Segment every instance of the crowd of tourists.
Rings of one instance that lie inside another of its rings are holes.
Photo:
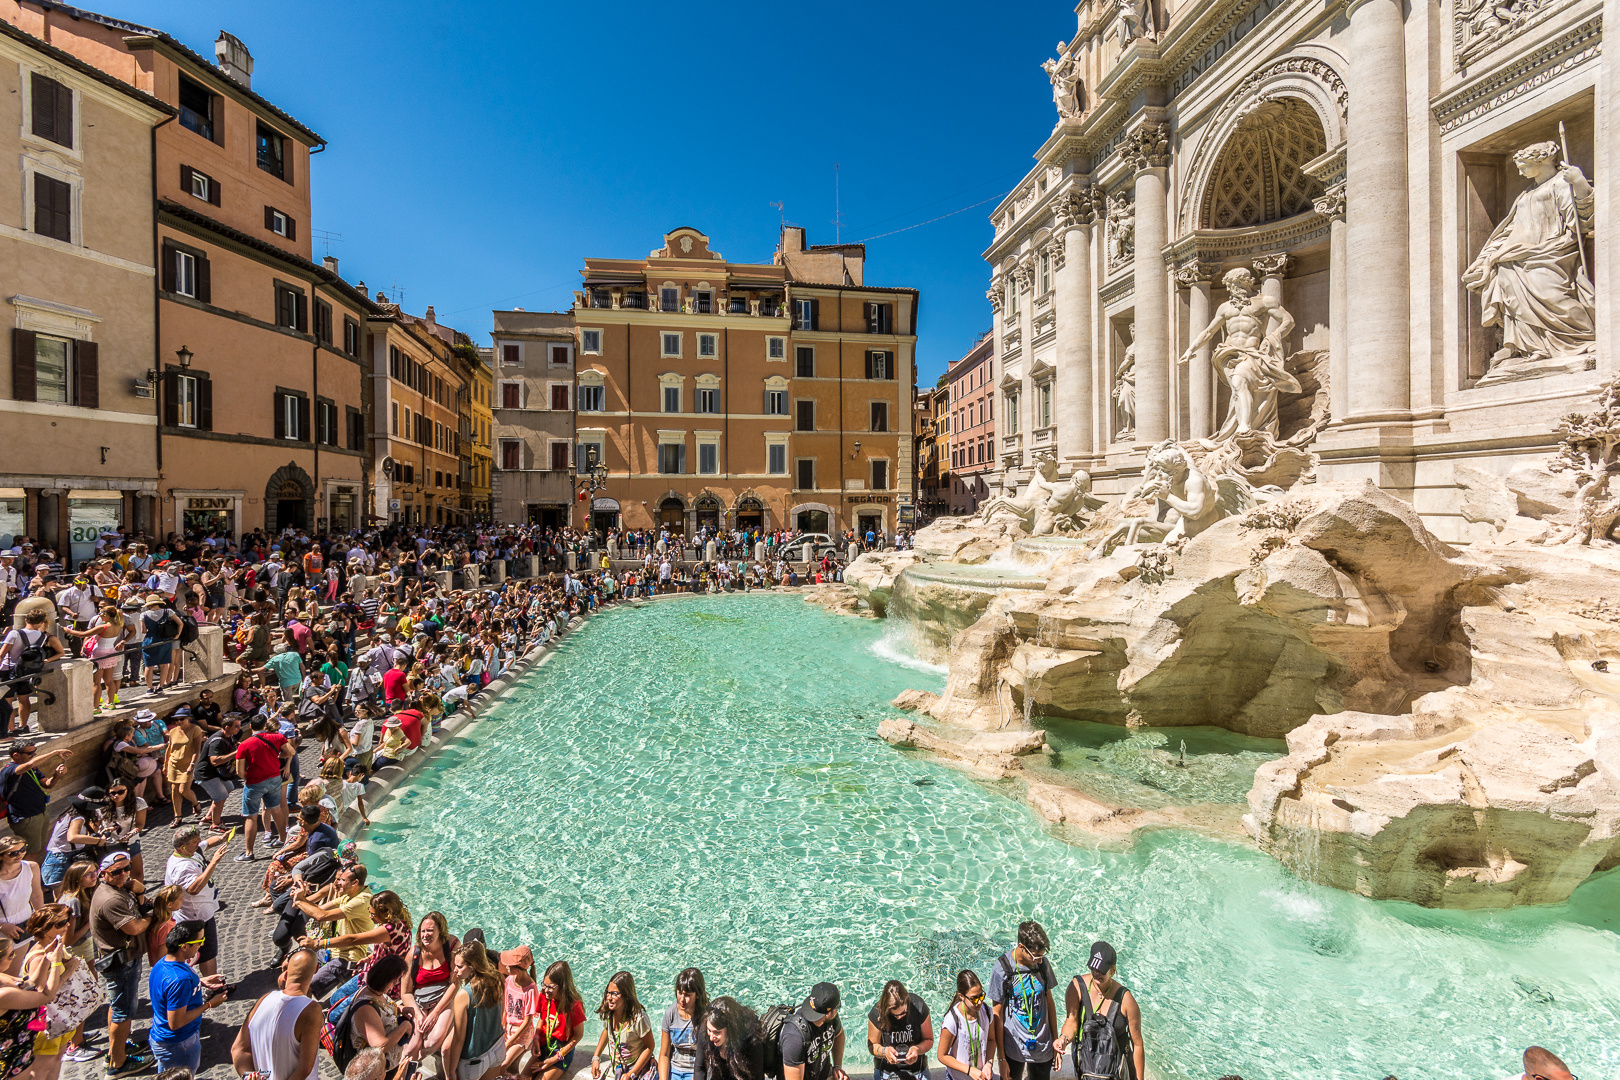
[[[612,537],[637,556],[628,569],[570,533],[387,530],[336,542],[299,536],[158,545],[112,535],[67,588],[57,586],[45,552],[14,551],[0,563],[33,557],[21,612],[34,632],[0,638],[0,679],[38,655],[66,655],[58,629],[98,663],[98,693],[116,705],[128,656],[151,686],[163,687],[184,632],[162,633],[173,619],[221,625],[242,671],[232,688],[166,710],[145,707],[113,727],[104,746],[105,774],[52,815],[49,801],[72,753],[14,740],[0,783],[11,835],[0,838],[0,1079],[56,1080],[64,1062],[104,1062],[107,1080],[157,1071],[160,1080],[189,1080],[203,1061],[203,1016],[227,1002],[233,986],[219,969],[221,903],[215,880],[225,859],[252,864],[256,910],[277,958],[276,989],[255,1002],[227,1049],[236,1073],[256,1080],[315,1080],[323,1054],[355,1080],[405,1080],[417,1072],[457,1080],[560,1080],[574,1069],[586,1028],[586,1000],[565,957],[539,966],[530,947],[479,927],[455,929],[437,909],[415,919],[397,893],[372,890],[344,822],[370,823],[364,784],[373,772],[402,762],[456,710],[473,710],[484,687],[588,613],[626,599],[681,589],[745,589],[840,572],[834,555],[802,568],[777,537],[769,565],[732,538],[738,558],[687,564],[669,535]],[[1115,948],[1096,941],[1077,975],[1059,979],[1042,926],[1023,922],[1014,946],[982,972],[964,969],[936,1013],[900,980],[888,981],[866,1012],[866,1040],[875,1080],[931,1080],[931,1057],[949,1080],[1048,1080],[1066,1053],[1082,1079],[1146,1080],[1146,1051],[1139,1002],[1119,980]],[[710,993],[703,971],[688,967],[652,992],[629,971],[616,972],[595,996],[600,1032],[587,1047],[591,1080],[848,1080],[840,987],[820,981],[796,1004],[747,1003]],[[477,588],[447,588],[435,573],[540,553],[554,569],[542,577]],[[1551,1053],[1534,1047],[1525,1056],[1525,1078],[1574,1080]],[[169,807],[165,844],[148,833],[149,812]],[[143,985],[151,1017],[142,1042],[133,1037]],[[113,633],[135,603],[140,629]],[[11,697],[27,702],[27,675]]]

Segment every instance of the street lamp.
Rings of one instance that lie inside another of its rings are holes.
[[[183,345],[175,352],[179,362],[181,369],[188,369],[193,358],[194,354],[188,347]]]

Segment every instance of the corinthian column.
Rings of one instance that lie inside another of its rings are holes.
[[[1347,284],[1347,306],[1358,327],[1347,341],[1348,417],[1351,422],[1404,418],[1410,407],[1410,326],[1409,237],[1405,52],[1402,0],[1350,0],[1347,56],[1349,91],[1347,135],[1347,262],[1352,271]]]
[[[1057,319],[1056,382],[1057,447],[1060,457],[1072,460],[1093,455],[1093,390],[1091,252],[1091,225],[1095,215],[1092,188],[1086,187],[1069,194],[1058,223],[1058,236],[1053,239],[1052,254],[1056,274],[1055,297]]]
[[[1189,438],[1208,438],[1213,430],[1213,375],[1211,367],[1212,344],[1204,344],[1193,356],[1188,374]],[[1210,268],[1195,261],[1178,269],[1175,276],[1179,285],[1189,288],[1188,326],[1190,335],[1195,337],[1207,327],[1211,319],[1212,304]]]
[[[1162,251],[1167,242],[1167,169],[1169,158],[1168,125],[1148,122],[1131,134],[1121,152],[1135,165],[1134,307],[1136,330],[1136,443],[1152,445],[1170,436],[1170,380],[1168,281]]]

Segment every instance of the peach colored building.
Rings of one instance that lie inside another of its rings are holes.
[[[366,424],[362,408],[362,329],[372,308],[362,292],[342,281],[334,259],[312,262],[310,242],[310,154],[326,146],[321,136],[252,89],[253,58],[238,39],[221,33],[214,64],[162,31],[44,0],[0,0],[0,18],[160,100],[179,114],[157,129],[153,180],[157,220],[158,511],[151,530],[238,533],[259,527],[346,530],[360,522]]]
[[[425,317],[412,316],[377,293],[376,312],[368,317],[365,353],[370,371],[370,405],[374,419],[370,452],[375,478],[370,490],[374,496],[368,513],[386,521],[441,525],[467,521],[463,506],[461,406],[468,390],[465,366],[453,350],[457,332],[438,324],[430,306]]]
[[[996,406],[994,336],[987,331],[965,355],[950,365],[947,374],[949,400],[946,405],[950,447],[949,470],[951,478],[945,498],[950,514],[973,513],[989,493],[988,479],[996,470]]]
[[[665,526],[691,536],[698,528],[759,527],[824,532],[871,528],[891,532],[913,489],[912,403],[918,294],[912,289],[870,287],[863,283],[865,251],[860,245],[807,247],[803,228],[787,227],[771,264],[729,263],[695,228],[674,229],[646,259],[587,259],[573,315],[578,339],[575,444],[595,447],[610,471],[609,489],[593,502],[590,524],[597,528]]]
[[[152,128],[173,118],[174,109],[11,24],[0,20],[0,138],[6,146],[0,177],[0,316],[9,322],[7,377],[0,398],[6,442],[0,472],[0,547],[10,547],[19,534],[33,537],[75,563],[89,556],[101,530],[149,521],[157,490],[156,419],[147,379],[154,339],[153,201],[150,187]]]

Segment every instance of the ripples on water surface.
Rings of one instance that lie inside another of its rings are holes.
[[[841,984],[848,1014],[865,1013],[886,979],[899,976],[940,1011],[959,967],[973,966],[983,978],[1021,919],[1035,917],[1048,929],[1059,977],[1073,976],[1097,936],[1119,947],[1122,976],[1143,1002],[1151,1068],[1157,1077],[1361,1080],[1508,1076],[1524,1046],[1538,1041],[1564,1054],[1578,1076],[1605,1077],[1620,1071],[1620,951],[1613,931],[1620,881],[1611,873],[1562,908],[1464,915],[1375,902],[1302,884],[1252,850],[1183,833],[1158,833],[1125,854],[1073,846],[1050,835],[1026,807],[947,768],[897,752],[872,736],[892,697],[907,686],[940,691],[943,678],[898,654],[881,623],[829,615],[795,597],[744,596],[667,601],[606,613],[575,633],[468,737],[439,755],[377,822],[367,852],[374,888],[396,888],[417,916],[437,906],[457,931],[481,924],[496,947],[528,942],[541,963],[568,958],[591,1009],[613,970],[632,969],[653,1016],[670,1000],[674,973],[690,963],[704,968],[712,993],[731,993],[756,1007],[796,998],[822,977]],[[1242,795],[1232,771],[1252,770],[1252,741],[1188,745],[1221,761],[1199,794]],[[1167,744],[1098,751],[1099,766],[1140,780],[1178,748],[1178,733]],[[1071,732],[1065,769],[1099,738]],[[866,1063],[860,1036],[851,1036],[848,1062]]]

